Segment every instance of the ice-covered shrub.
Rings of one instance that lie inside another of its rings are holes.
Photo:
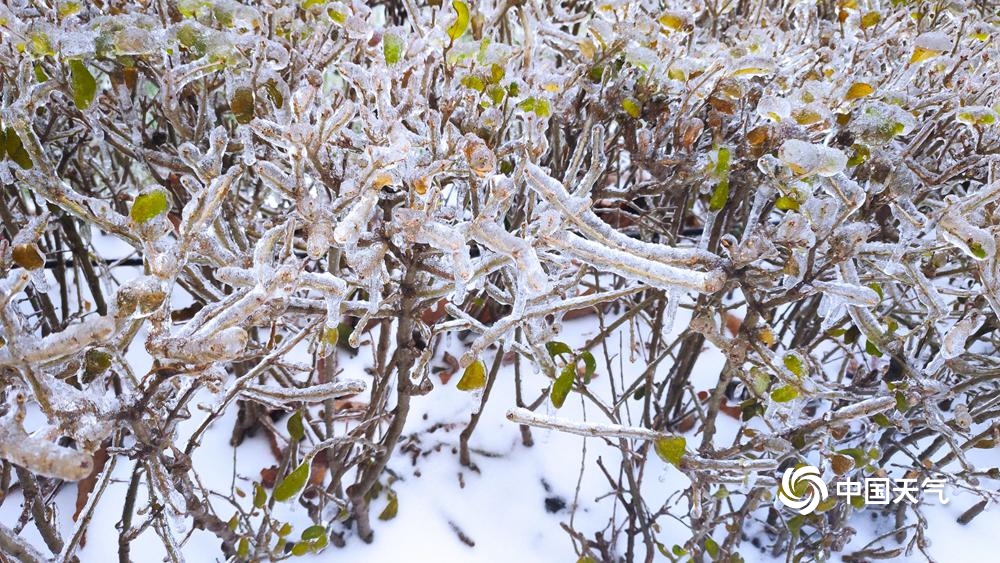
[[[18,484],[46,545],[32,546],[0,526],[0,550],[27,560],[72,556],[116,462],[133,466],[128,499],[143,485],[149,505],[125,507],[119,531],[124,561],[133,534],[152,526],[173,558],[192,526],[217,534],[226,557],[259,560],[319,551],[349,528],[366,541],[373,536],[369,507],[403,431],[411,397],[435,391],[429,368],[444,335],[471,331],[458,385],[469,391],[492,385],[505,351],[552,381],[547,395],[512,406],[511,420],[537,425],[603,437],[622,447],[617,502],[625,504],[605,535],[573,532],[569,544],[583,561],[688,557],[738,560],[747,531],[760,535],[773,552],[824,558],[850,541],[855,506],[841,503],[804,516],[771,504],[780,470],[802,463],[817,465],[830,480],[876,474],[940,479],[994,501],[997,468],[973,467],[966,450],[994,446],[1000,268],[997,258],[997,24],[995,10],[972,1],[666,2],[415,1],[286,3],[188,0],[142,3],[13,0],[0,6],[0,289],[3,492]],[[281,461],[272,492],[259,484],[236,516],[219,512],[189,461],[206,428],[232,406],[240,411],[234,440],[262,425],[279,441]],[[644,329],[622,387],[590,391],[602,346],[573,351],[557,337],[565,314],[589,310]],[[682,508],[644,504],[640,486],[656,453],[691,479]],[[60,483],[84,479],[76,529],[62,531],[44,516]],[[335,358],[369,332],[375,337],[373,377],[338,375]],[[692,370],[707,341],[725,353],[726,364],[707,390],[692,386]],[[298,500],[316,524],[292,540],[270,511],[286,500]],[[560,408],[570,393],[596,405],[600,422],[534,415],[541,404]],[[919,505],[891,504],[907,549],[925,546]],[[337,398],[366,392],[366,407],[346,428],[338,424]],[[691,528],[687,538],[659,537],[659,523],[673,515]],[[717,439],[717,420],[730,415],[744,424],[733,443]],[[106,235],[131,248],[133,264],[106,258]],[[180,441],[176,425],[191,416],[205,418],[193,435]],[[669,335],[684,303],[694,312],[678,340]],[[153,358],[148,374],[134,371],[136,349]],[[275,428],[268,411],[293,411],[286,428]],[[194,395],[213,398],[208,415],[195,411]],[[465,465],[475,414],[461,440]],[[313,360],[307,365],[290,356],[304,347]]]

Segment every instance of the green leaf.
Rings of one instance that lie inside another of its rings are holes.
[[[107,352],[94,348],[92,348],[86,351],[84,361],[84,372],[88,377],[92,378],[105,372],[111,367],[112,361],[112,356]]]
[[[457,389],[463,391],[470,391],[483,388],[486,384],[486,370],[485,365],[481,360],[477,360],[465,368],[463,375],[457,384]]]
[[[33,66],[34,75],[36,80],[40,83],[46,82],[49,78],[41,64],[36,62]]]
[[[549,116],[551,112],[550,107],[548,100],[540,99],[536,100],[534,112],[538,117],[544,118]]]
[[[789,518],[786,525],[793,536],[798,536],[802,527],[805,522],[805,517],[800,514],[793,517]]]
[[[262,508],[265,504],[267,499],[267,495],[265,490],[260,484],[255,482],[254,485],[253,504],[254,508]]]
[[[340,335],[339,327],[328,327],[323,330],[322,340],[325,344],[331,347],[336,346],[339,340],[339,333]]]
[[[771,380],[770,376],[761,369],[757,367],[753,367],[750,371],[751,385],[757,395],[763,395],[770,386]]]
[[[169,207],[166,191],[159,189],[155,189],[146,193],[137,196],[130,211],[130,217],[138,224],[144,224],[167,211]]]
[[[328,9],[328,14],[332,21],[338,24],[344,24],[346,21],[348,15],[343,12],[339,11],[332,9]]]
[[[731,152],[727,147],[720,147],[718,150],[718,155],[715,170],[716,177],[728,176],[729,166],[730,168]]]
[[[802,378],[805,374],[805,366],[802,357],[798,354],[794,352],[788,352],[783,359],[784,366],[798,378]]]
[[[859,144],[854,144],[852,147],[853,151],[852,155],[848,160],[847,165],[851,167],[860,165],[870,158],[870,150],[867,146]]]
[[[865,348],[866,352],[871,355],[877,357],[881,357],[882,353],[876,344],[870,340],[866,339],[866,343]]]
[[[585,384],[589,383],[593,375],[596,371],[597,363],[592,353],[588,351],[584,351],[580,353],[580,358],[584,361],[585,369],[584,380]]]
[[[309,541],[317,539],[325,535],[326,531],[325,527],[320,525],[313,525],[304,530],[301,535],[301,540]]]
[[[275,501],[282,502],[295,498],[304,488],[308,480],[311,465],[308,461],[304,461],[295,470],[290,473],[276,485],[272,495]]]
[[[388,499],[387,505],[379,515],[378,519],[385,521],[395,518],[398,512],[398,497],[393,491],[389,491],[387,495]]]
[[[34,32],[29,35],[29,45],[31,53],[39,57],[51,56],[55,56],[55,51],[52,46],[52,43],[48,35],[43,32]]]
[[[659,457],[665,461],[675,466],[679,466],[686,452],[686,439],[681,436],[671,436],[657,439],[654,445],[654,450]]]
[[[467,3],[461,0],[453,0],[452,5],[456,12],[457,16],[455,21],[447,28],[447,33],[453,42],[464,34],[469,27],[470,17],[469,8]]]
[[[206,55],[208,46],[203,32],[192,24],[186,24],[179,28],[176,35],[177,40],[184,49],[189,50],[195,55],[199,57]]]
[[[483,92],[485,88],[485,84],[481,78],[473,74],[470,74],[465,76],[460,80],[460,84],[475,91],[479,92]]]
[[[0,150],[0,158],[2,158],[3,153],[6,152],[7,157],[18,165],[23,169],[27,170],[33,168],[33,163],[19,136],[13,128],[7,127],[5,133],[0,134],[0,142],[3,146]]]
[[[493,62],[490,66],[490,82],[494,84],[499,83],[503,79],[505,75],[505,71],[504,67]]]
[[[96,93],[96,82],[93,76],[81,60],[75,59],[69,62],[70,70],[71,88],[75,105],[82,110],[87,109],[93,101]]]
[[[563,354],[572,355],[572,350],[566,343],[559,341],[551,341],[544,344],[551,358]]]
[[[296,411],[288,420],[286,426],[287,429],[292,442],[299,442],[304,438],[305,434],[304,427],[302,419],[302,415],[300,411]]]
[[[728,180],[724,180],[719,182],[712,194],[709,203],[709,210],[713,212],[720,211],[725,205],[729,196],[729,184]]]
[[[983,246],[978,242],[973,242],[969,244],[970,252],[977,258],[983,260],[987,258],[987,252]]]
[[[771,392],[771,398],[776,402],[781,403],[790,401],[798,397],[799,393],[795,387],[790,385],[786,385],[777,388]]]
[[[563,368],[559,376],[553,384],[550,392],[550,396],[552,403],[557,409],[562,407],[571,389],[576,373],[576,369],[575,365],[571,363]]]
[[[278,529],[277,533],[279,537],[284,537],[289,535],[292,531],[292,525],[289,523],[285,523]]]
[[[882,428],[886,428],[892,426],[890,419],[883,413],[876,413],[872,418],[873,422],[875,422],[878,426]]]
[[[396,35],[391,33],[383,35],[383,53],[385,60],[388,65],[395,65],[400,61],[405,45],[403,39]]]
[[[255,115],[255,103],[254,94],[251,88],[244,86],[235,88],[230,103],[230,107],[237,122],[241,124],[246,124],[251,122]]]
[[[308,554],[312,549],[312,545],[307,542],[300,542],[295,544],[292,548],[291,553],[295,556],[302,556]]]
[[[548,101],[543,99],[538,99],[534,97],[528,97],[517,104],[518,108],[524,111],[535,113],[538,117],[547,117],[550,113],[550,106]]]
[[[884,294],[882,288],[877,282],[873,282],[867,285],[876,292],[880,300],[884,299]]]
[[[241,538],[238,544],[237,553],[238,557],[242,560],[247,560],[249,553],[249,543],[246,537]]]
[[[851,458],[856,466],[861,467],[866,465],[867,459],[864,451],[856,447],[855,447],[836,450],[836,453]]]
[[[705,548],[708,554],[714,559],[718,557],[719,553],[719,547],[717,543],[710,537],[705,539]]]
[[[740,417],[742,421],[748,421],[752,419],[756,416],[763,415],[765,412],[765,408],[763,404],[755,398],[751,398],[740,403],[741,416]]]
[[[57,9],[57,13],[60,18],[66,18],[71,16],[77,13],[81,10],[81,5],[77,2],[72,1],[68,2],[64,2],[60,3]]]
[[[273,79],[269,79],[264,85],[267,93],[278,109],[282,109],[284,99],[282,94],[278,87],[277,82]]]
[[[318,552],[324,548],[328,545],[328,535],[324,534],[312,542],[313,550],[314,552]]]
[[[800,204],[795,198],[785,195],[783,195],[778,197],[775,203],[775,207],[779,210],[786,211],[790,210],[794,211],[798,211],[800,208]]]
[[[498,105],[502,103],[504,98],[506,94],[503,88],[495,84],[488,87],[487,94],[490,98],[494,105]]]
[[[622,106],[626,113],[631,117],[637,119],[641,116],[641,105],[639,101],[631,97],[626,97],[622,102]]]
[[[908,410],[909,406],[908,402],[903,392],[897,391],[895,394],[895,407],[898,412],[902,413]]]
[[[844,335],[844,342],[847,344],[854,344],[857,340],[860,335],[860,330],[856,326],[852,325],[847,331]]]

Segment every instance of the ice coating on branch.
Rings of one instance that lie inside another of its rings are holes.
[[[668,264],[680,264],[691,265],[700,263],[712,267],[719,265],[719,257],[713,254],[702,250],[690,248],[679,249],[665,245],[648,243],[631,238],[612,228],[589,209],[590,202],[581,198],[572,198],[561,184],[536,165],[528,163],[526,169],[529,185],[557,210],[564,213],[565,218],[583,230],[590,238],[632,254],[650,258]]]
[[[870,308],[878,305],[880,299],[877,293],[871,288],[857,285],[837,282],[815,281],[812,285],[818,290],[829,295],[836,296],[848,304]]]
[[[200,338],[173,338],[151,339],[149,347],[151,351],[171,359],[180,361],[201,363],[214,361],[231,360],[238,357],[246,347],[249,337],[246,331],[239,327],[229,327]]]
[[[611,271],[630,279],[639,280],[664,289],[678,287],[704,293],[713,293],[722,289],[725,282],[725,274],[720,271],[712,272],[701,272],[679,268],[629,254],[611,251],[606,247],[568,232],[561,232],[545,238],[550,244],[573,257],[589,264],[600,270]]]
[[[317,403],[363,392],[368,387],[363,381],[347,379],[330,383],[319,384],[301,388],[291,388],[272,385],[248,385],[241,390],[241,394],[248,398],[275,408],[284,408],[297,403]]]
[[[19,364],[37,364],[76,354],[88,345],[105,340],[113,334],[115,329],[115,320],[109,317],[91,317],[78,324],[72,325],[63,330],[40,339],[31,336],[20,338],[0,350],[0,366]],[[12,349],[17,351],[12,353]]]
[[[0,419],[0,458],[8,462],[21,466],[38,475],[71,481],[78,481],[88,476],[93,470],[93,457],[84,453],[70,448],[60,446],[44,438],[29,435],[14,416],[8,415]]]
[[[792,449],[788,436],[811,434],[801,454],[815,457],[816,448],[872,447],[871,432],[814,440],[834,420],[852,425],[903,400],[930,406],[885,414],[896,430],[931,429],[961,458],[963,445],[940,398],[965,384],[981,393],[995,347],[978,319],[1000,310],[1000,266],[995,255],[998,221],[996,25],[966,0],[958,0],[920,17],[908,3],[701,3],[602,0],[590,9],[545,2],[366,3],[359,0],[268,4],[247,0],[123,4],[111,12],[89,2],[17,2],[0,4],[2,97],[0,170],[7,241],[0,239],[0,372],[16,388],[30,389],[47,423],[32,437],[51,446],[60,435],[91,447],[107,428],[127,434],[118,463],[141,463],[153,503],[167,516],[149,520],[176,561],[187,547],[183,534],[196,526],[217,533],[231,560],[243,539],[257,558],[270,546],[257,545],[259,519],[236,518],[233,530],[212,520],[196,477],[171,434],[171,421],[201,414],[185,398],[203,385],[230,401],[251,400],[273,409],[298,409],[310,422],[338,395],[336,370],[342,345],[373,345],[375,393],[363,416],[306,437],[352,442],[321,457],[382,484],[380,448],[390,452],[406,398],[424,392],[442,340],[473,333],[459,363],[488,362],[495,345],[527,362],[525,388],[553,389],[566,358],[552,358],[546,347],[567,320],[599,311],[614,323],[624,312],[667,332],[693,291],[699,293],[693,327],[734,362],[737,377],[752,367],[770,374],[746,381],[765,421],[757,438],[724,446],[711,439],[677,466],[691,475],[692,513],[730,521],[708,509],[705,483],[736,478],[748,454],[771,469]],[[629,370],[572,385],[573,397],[601,403],[586,416],[623,416],[614,433],[640,421],[673,424],[643,386],[651,417],[635,409],[639,385],[599,387],[631,376]],[[661,370],[645,374],[680,412],[696,402],[677,361],[662,388]],[[908,379],[899,397],[884,397],[862,377],[898,366]],[[630,326],[629,362],[657,349],[666,365],[681,357]],[[138,195],[167,193],[169,208],[143,220],[129,212]],[[820,329],[848,330],[831,356],[812,316],[796,314],[819,300]],[[349,510],[362,537],[369,490],[359,497],[325,499]],[[735,331],[721,320],[743,302],[754,320]],[[130,373],[132,350],[145,344],[155,368]],[[819,368],[803,383],[782,363],[785,359]],[[88,293],[102,292],[108,313],[95,314]],[[126,246],[122,254],[101,255],[109,238]],[[346,341],[333,347],[334,330],[354,327]],[[145,421],[162,426],[163,435],[143,435]],[[321,483],[336,494],[346,483]],[[710,402],[701,416],[723,411]]]
[[[959,249],[968,256],[976,260],[986,260],[996,255],[996,244],[993,235],[988,231],[971,224],[963,215],[956,212],[951,211],[944,214],[938,223],[937,228],[938,236]]]
[[[949,359],[954,358],[966,352],[966,341],[973,333],[981,328],[986,320],[986,316],[978,311],[971,311],[946,332],[941,341],[941,348],[939,354],[942,358]]]
[[[377,190],[370,189],[364,191],[350,209],[347,215],[339,222],[334,230],[334,240],[341,244],[348,245],[356,243],[362,232],[363,228],[372,216],[375,205],[379,198]]]

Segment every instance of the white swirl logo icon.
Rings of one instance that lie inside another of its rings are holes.
[[[782,477],[778,495],[779,501],[786,506],[797,511],[803,515],[811,514],[822,501],[828,497],[828,489],[821,477],[820,469],[809,465],[796,468],[787,468]],[[809,491],[804,493],[801,497],[795,493],[803,482],[808,485]]]

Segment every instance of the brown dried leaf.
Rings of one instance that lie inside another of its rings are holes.
[[[830,458],[831,466],[835,474],[839,476],[845,474],[849,471],[854,468],[855,462],[851,457],[839,454],[833,454]]]

